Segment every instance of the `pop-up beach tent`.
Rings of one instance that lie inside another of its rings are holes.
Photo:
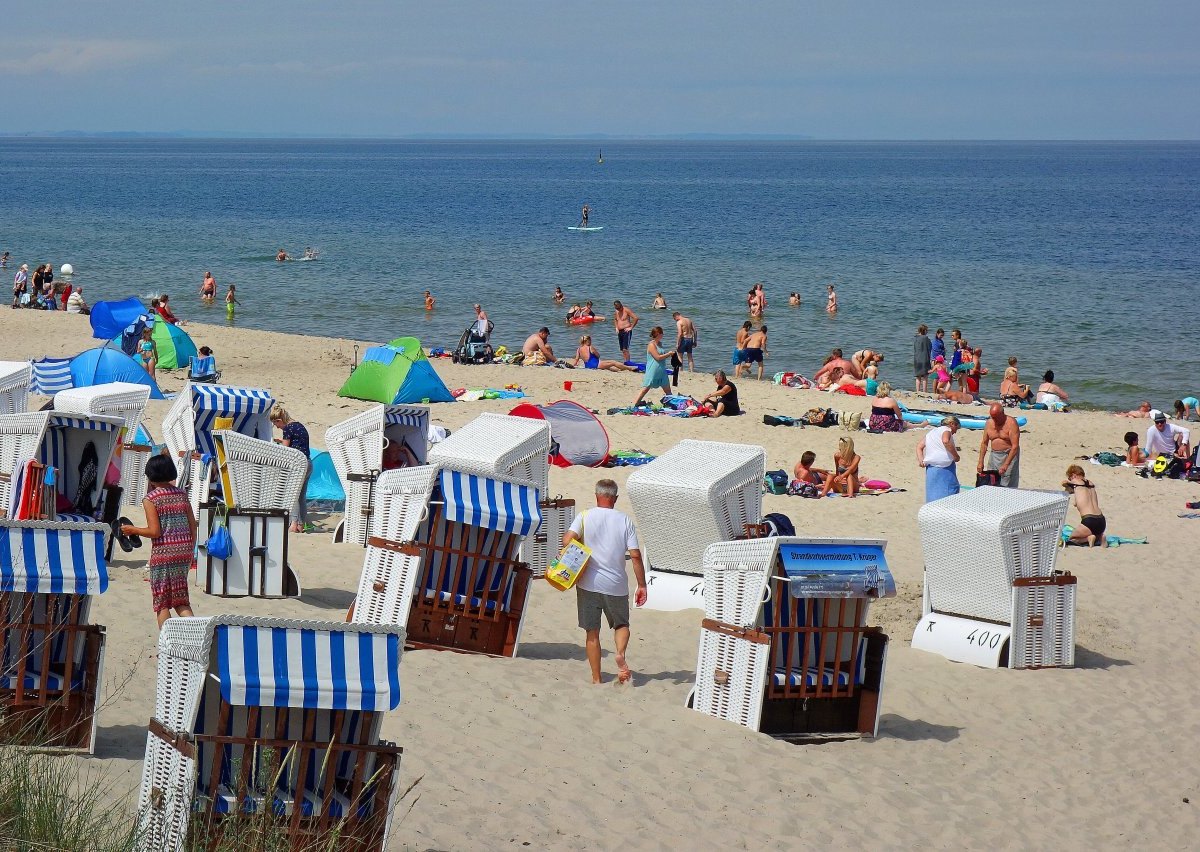
[[[546,421],[550,427],[551,436],[550,463],[560,467],[577,466],[596,467],[603,464],[609,453],[609,438],[603,426],[591,411],[571,400],[560,400],[546,405],[524,403],[511,410],[510,415]]]
[[[158,359],[156,364],[156,368],[170,370],[187,368],[192,357],[198,354],[197,348],[187,333],[179,327],[162,320],[151,318],[152,338],[156,345]],[[112,337],[112,344],[118,348],[122,348],[122,331]]]
[[[165,398],[158,386],[142,366],[118,349],[107,347],[99,347],[82,352],[70,360],[70,371],[74,388],[84,388],[116,382],[143,385],[150,388],[150,399],[161,400]]]
[[[339,392],[339,396],[389,404],[453,402],[454,398],[427,358],[418,339],[411,337],[399,337],[382,346],[371,347],[366,350],[362,362],[353,371]]]
[[[121,301],[99,301],[92,306],[89,320],[95,339],[110,340],[120,336],[123,331],[139,319],[148,316],[149,312],[140,299],[132,297]]]

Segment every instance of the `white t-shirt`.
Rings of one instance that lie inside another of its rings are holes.
[[[634,526],[629,517],[619,510],[595,507],[575,517],[570,529],[582,538],[584,542],[592,551],[591,559],[576,584],[579,588],[607,595],[624,596],[629,595],[628,578],[625,566],[626,551],[640,549]]]
[[[67,310],[70,313],[80,313],[83,306],[83,298],[81,292],[77,291],[73,291],[71,295],[68,297]]]
[[[1190,443],[1190,434],[1188,430],[1171,423],[1167,422],[1161,432],[1154,423],[1147,429],[1144,450],[1150,458],[1160,455],[1173,455],[1176,450],[1174,435],[1181,434],[1183,443]]]
[[[924,463],[929,467],[950,467],[954,462],[943,442],[943,436],[949,432],[949,427],[940,426],[931,430],[925,437]]]

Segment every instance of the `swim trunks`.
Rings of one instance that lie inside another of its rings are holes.
[[[732,358],[731,363],[735,366],[745,362],[745,350],[734,348],[732,351]]]
[[[681,337],[679,343],[677,350],[679,354],[688,354],[694,350],[695,342],[693,337]]]
[[[1081,524],[1087,528],[1092,534],[1096,536],[1098,541],[1102,539],[1106,529],[1106,518],[1102,515],[1087,515],[1081,517]]]
[[[630,348],[632,337],[632,329],[627,330],[618,330],[618,345],[620,350],[625,351]]]
[[[760,348],[748,348],[743,351],[743,359],[745,363],[763,363],[763,350]]]

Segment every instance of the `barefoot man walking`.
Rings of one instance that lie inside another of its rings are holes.
[[[618,682],[628,682],[632,674],[625,657],[630,637],[628,577],[625,566],[626,553],[630,556],[637,585],[635,603],[639,608],[645,604],[648,596],[646,575],[634,526],[629,516],[614,508],[619,489],[613,480],[602,479],[596,482],[595,493],[596,507],[577,516],[563,539],[563,547],[572,541],[579,541],[591,548],[591,559],[576,583],[579,627],[586,633],[586,650],[593,684],[601,683],[601,656],[600,633],[602,612],[614,633]]]

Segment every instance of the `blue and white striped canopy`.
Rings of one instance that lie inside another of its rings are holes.
[[[102,594],[108,587],[107,565],[104,557],[106,526],[101,524],[64,524],[49,526],[42,522],[28,522],[0,520],[0,592],[91,594]]]
[[[538,492],[536,488],[455,471],[443,469],[439,473],[439,483],[445,504],[445,515],[449,520],[479,527],[527,536],[536,531],[541,522]]]
[[[373,711],[393,710],[400,702],[399,668],[402,648],[402,636],[392,633],[333,629],[327,630],[302,628],[220,624],[215,627],[218,675],[222,697],[231,705]]]
[[[387,405],[385,409],[385,424],[390,425],[404,425],[423,428],[427,426],[429,413],[427,408],[422,407],[399,405]]]
[[[270,392],[262,389],[233,387],[221,385],[191,384],[196,444],[196,449],[203,453],[215,455],[215,446],[211,434],[217,417],[233,417],[233,430],[251,437],[270,439],[270,425],[265,418],[275,402]]]
[[[59,391],[71,389],[75,386],[70,369],[70,359],[62,358],[45,358],[40,360],[32,362],[32,374],[29,392],[48,396],[52,396]]]

